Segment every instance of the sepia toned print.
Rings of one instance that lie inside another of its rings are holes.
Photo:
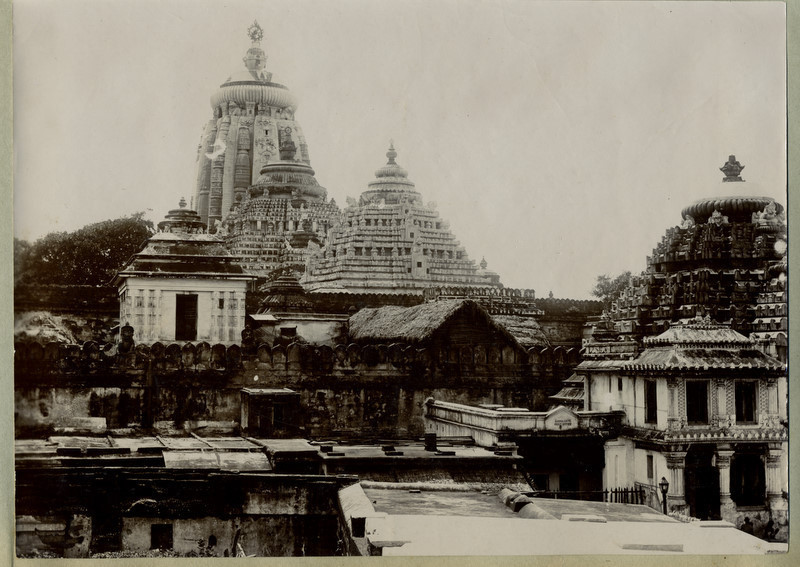
[[[784,13],[771,3],[600,3],[330,4],[213,6],[218,18],[170,1],[148,13],[147,4],[75,2],[69,9],[23,1],[15,16],[16,210],[14,272],[14,434],[16,555],[27,558],[540,555],[609,554],[769,554],[788,550],[788,335]],[[68,69],[56,98],[41,86],[40,57]],[[57,17],[86,24],[86,41],[66,40],[53,26]],[[43,163],[56,163],[64,189],[57,191],[41,175]],[[750,72],[762,79],[760,92],[735,79]],[[96,61],[92,71],[77,63],[89,52]],[[630,26],[631,36],[609,33]]]

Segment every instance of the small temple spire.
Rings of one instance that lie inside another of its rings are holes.
[[[488,264],[484,257],[482,257],[480,264],[481,269],[484,270],[487,268]]]
[[[185,208],[187,203],[186,202],[184,197],[181,197],[180,201],[179,202],[179,206],[181,209]]]
[[[719,169],[726,175],[722,182],[740,182],[744,181],[740,176],[741,171],[746,167],[742,165],[736,160],[735,155],[730,155],[727,162]]]
[[[390,140],[390,144],[389,149],[386,154],[388,160],[387,164],[394,165],[396,164],[395,159],[397,157],[397,153],[394,148],[393,144],[393,140]]]

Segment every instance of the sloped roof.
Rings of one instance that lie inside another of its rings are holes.
[[[737,345],[751,345],[751,340],[729,327],[721,325],[711,325],[689,324],[687,325],[674,325],[659,335],[643,339],[646,345],[669,344],[714,344]]]
[[[673,347],[653,347],[645,349],[635,360],[624,363],[622,367],[633,369],[707,369],[748,368],[775,370],[783,370],[784,366],[780,361],[754,348],[727,349],[723,348],[685,348]]]
[[[550,399],[570,403],[584,402],[584,388],[566,387],[560,390],[557,394],[550,396]]]
[[[420,342],[430,339],[437,330],[453,317],[461,313],[470,313],[482,320],[489,326],[515,344],[519,344],[511,333],[494,321],[482,307],[472,300],[444,300],[425,303],[410,307],[388,306],[377,308],[365,308],[352,315],[349,320],[350,335],[353,340],[370,340],[408,342]]]
[[[494,322],[505,328],[510,334],[514,336],[518,343],[525,348],[529,348],[533,346],[550,346],[550,342],[537,321],[530,317],[526,317],[511,315],[491,315]]]

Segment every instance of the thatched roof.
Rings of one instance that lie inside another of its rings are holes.
[[[492,315],[494,322],[505,328],[517,341],[522,347],[527,348],[535,346],[545,347],[550,346],[550,342],[537,321],[531,317],[527,317],[511,315]]]
[[[350,337],[356,341],[376,341],[417,343],[430,339],[436,331],[455,316],[465,313],[484,321],[486,325],[503,336],[513,344],[518,344],[515,338],[504,328],[496,323],[480,305],[471,300],[442,300],[409,307],[388,306],[377,308],[365,308],[352,315],[349,321]]]

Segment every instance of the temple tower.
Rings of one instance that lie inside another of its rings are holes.
[[[260,174],[253,184],[244,190],[241,199],[227,217],[224,226],[227,246],[240,260],[241,264],[249,273],[265,276],[279,268],[291,268],[298,272],[303,271],[309,249],[315,249],[324,243],[328,231],[338,216],[339,210],[334,201],[326,201],[326,190],[318,184],[314,176],[314,171],[306,161],[295,159],[297,147],[293,140],[291,127],[286,126],[280,135],[278,160],[267,163],[260,170]]]
[[[610,314],[618,332],[639,338],[664,332],[671,324],[688,321],[697,316],[710,316],[715,323],[722,323],[759,342],[766,352],[785,361],[788,329],[786,295],[787,229],[783,206],[771,197],[758,195],[761,191],[757,184],[744,181],[740,174],[744,168],[732,154],[720,169],[725,176],[714,192],[717,196],[700,199],[682,209],[682,225],[669,229],[648,258],[646,272],[634,278],[613,304]]]
[[[297,147],[297,160],[309,166],[310,160],[303,132],[294,118],[297,102],[286,86],[272,82],[272,73],[265,71],[267,56],[260,44],[263,38],[263,29],[255,21],[247,31],[252,44],[243,58],[244,67],[233,73],[211,97],[212,114],[205,128],[198,148],[196,186],[194,202],[202,221],[208,225],[211,231],[215,231],[216,221],[224,220],[235,204],[244,198],[247,188],[256,181],[264,165],[278,159],[279,133],[289,128]]]
[[[348,207],[343,210],[339,224],[331,228],[326,246],[309,255],[305,273],[301,282],[309,291],[342,290],[363,293],[381,293],[422,294],[424,289],[434,286],[467,286],[500,287],[498,274],[478,267],[449,230],[449,224],[439,216],[434,203],[423,204],[422,197],[404,169],[396,163],[397,151],[390,145],[386,164],[375,172],[375,178],[361,195],[359,201],[348,199]]]
[[[294,117],[297,101],[286,87],[272,81],[272,74],[265,70],[267,57],[260,45],[264,35],[261,27],[255,21],[248,30],[251,45],[243,59],[244,67],[230,76],[211,97],[212,116],[206,126],[198,151],[195,201],[199,215],[212,233],[223,231],[227,247],[239,258],[240,265],[252,274],[265,276],[275,269],[289,265],[303,269],[308,243],[322,244],[329,226],[339,213],[335,202],[326,200],[327,192],[315,179],[302,129]]]

